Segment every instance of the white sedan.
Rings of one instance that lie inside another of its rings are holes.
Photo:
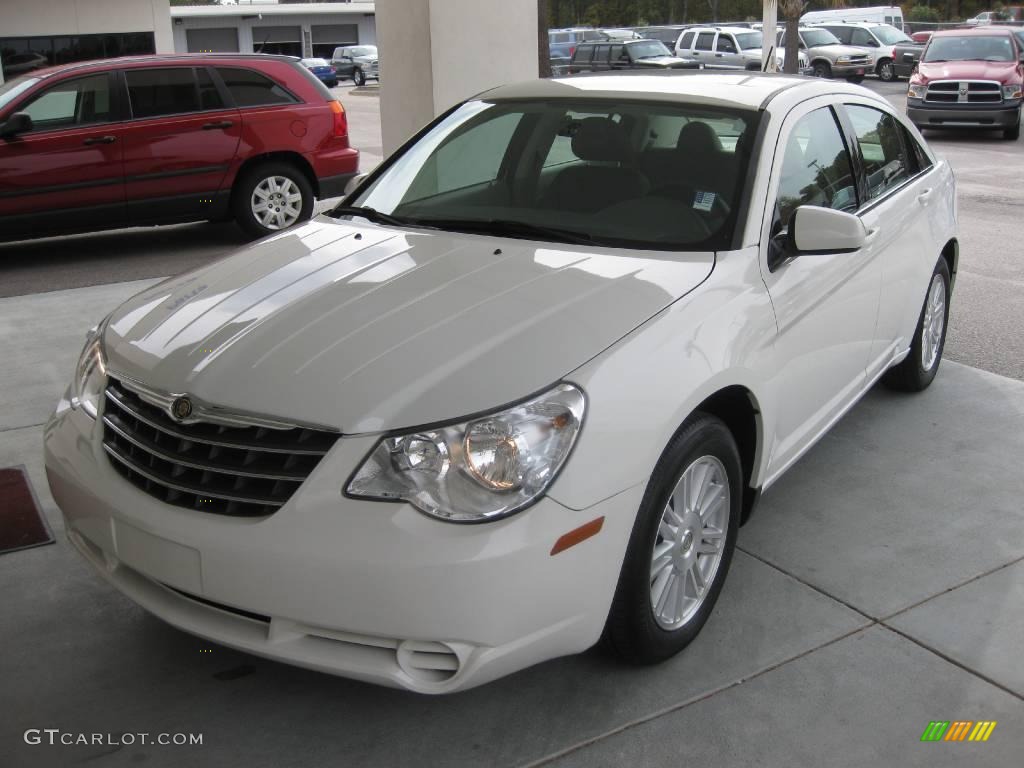
[[[90,333],[73,382],[44,431],[49,480],[73,546],[115,587],[167,622],[216,642],[309,668],[432,694],[471,687],[547,659],[584,650],[599,641],[627,660],[650,664],[679,652],[701,631],[726,578],[739,527],[764,492],[879,379],[909,391],[927,388],[940,365],[958,249],[954,177],[888,102],[856,86],[781,76],[695,73],[691,76],[613,75],[503,86],[451,109],[374,171],[331,213],[245,248],[233,257],[153,286],[121,306]]]

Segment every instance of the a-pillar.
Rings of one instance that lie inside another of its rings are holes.
[[[376,28],[381,70],[380,109],[384,152],[390,153],[437,115],[459,102],[489,88],[506,83],[532,79],[538,76],[538,25],[537,0],[378,0],[376,4]]]

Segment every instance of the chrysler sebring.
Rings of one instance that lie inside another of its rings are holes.
[[[654,663],[681,651],[703,627],[726,579],[739,527],[764,492],[879,379],[908,392],[927,388],[939,368],[958,253],[954,177],[888,102],[856,86],[783,76],[639,73],[532,82],[496,88],[447,111],[352,188],[340,206],[304,225],[275,234],[222,261],[153,286],[118,308],[89,333],[72,382],[45,429],[46,469],[72,545],[117,589],[170,624],[228,646],[313,669],[432,694],[462,689],[599,642],[629,663]]]

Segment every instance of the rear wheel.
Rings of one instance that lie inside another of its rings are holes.
[[[902,391],[913,392],[922,391],[930,385],[936,374],[943,354],[949,312],[950,274],[946,259],[940,257],[934,269],[909,354],[904,360],[886,373],[883,380],[888,386]]]
[[[880,80],[884,82],[894,82],[897,78],[893,61],[889,59],[884,59],[877,65],[877,74]]]
[[[353,76],[353,80],[356,86],[363,86],[366,82],[366,78],[365,73],[360,69],[358,68],[354,70]]]
[[[276,161],[262,163],[252,167],[241,174],[234,187],[232,198],[232,211],[237,222],[244,231],[254,237],[261,237],[287,228],[311,217],[314,203],[314,193],[311,183],[304,173],[291,163]]]
[[[826,78],[831,78],[831,67],[827,62],[819,61],[814,63],[812,70],[813,77]]]
[[[712,610],[724,582],[733,553],[741,510],[741,465],[735,441],[725,424],[715,417],[698,411],[688,419],[655,466],[636,519],[602,640],[605,646],[627,661],[642,664],[657,663],[679,652],[697,636]]]

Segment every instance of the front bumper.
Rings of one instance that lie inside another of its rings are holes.
[[[180,629],[251,653],[334,674],[427,693],[443,693],[471,687],[553,657],[579,652],[595,643],[603,628],[643,486],[634,487],[583,511],[573,511],[548,498],[512,518],[481,525],[455,525],[427,518],[406,504],[344,499],[340,485],[374,445],[376,437],[342,437],[282,510],[266,518],[232,518],[166,505],[131,485],[111,467],[102,448],[100,423],[63,401],[47,425],[44,436],[47,476],[73,546],[114,586],[149,611]],[[552,557],[553,543],[563,534],[602,515],[605,519],[601,533]]]
[[[966,104],[962,105],[946,104],[931,105],[919,100],[908,101],[907,114],[910,120],[918,127],[953,128],[1011,128],[1017,125],[1020,119],[1021,107],[1019,102],[1015,105],[1002,105]]]
[[[870,61],[869,63],[847,64],[831,64],[831,70],[833,78],[846,78],[866,75],[868,73],[873,71]]]

